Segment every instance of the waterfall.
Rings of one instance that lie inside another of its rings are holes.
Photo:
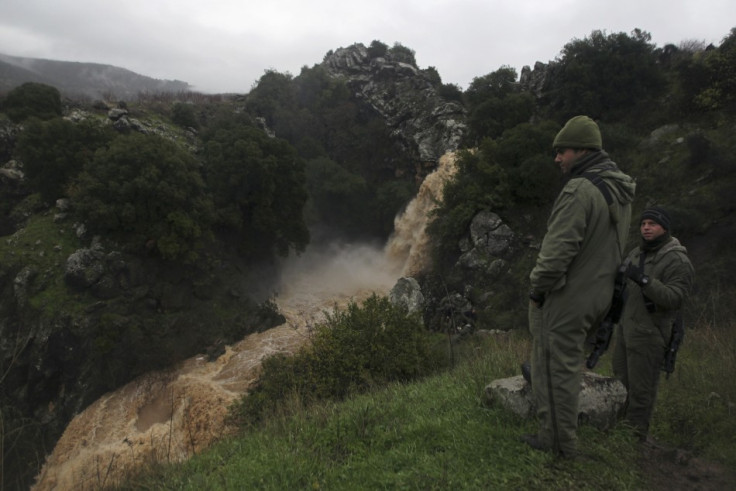
[[[359,302],[374,293],[387,294],[399,277],[418,272],[425,266],[429,250],[425,229],[429,213],[441,197],[442,184],[454,171],[454,156],[449,154],[442,157],[436,171],[426,177],[416,197],[395,220],[395,230],[385,247],[362,244],[336,244],[312,249],[283,263],[279,292],[276,301],[287,321],[284,325],[262,332],[249,335],[239,342],[226,348],[225,353],[212,362],[204,356],[194,357],[168,370],[146,374],[97,400],[71,421],[41,470],[33,489],[96,489],[117,480],[142,463],[159,461],[172,462],[185,460],[233,431],[225,422],[228,406],[244,394],[257,379],[262,359],[277,353],[293,353],[307,340],[310,327],[322,320],[324,313],[335,306],[344,307],[351,300]]]

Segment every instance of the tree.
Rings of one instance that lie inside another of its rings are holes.
[[[136,251],[142,251],[144,246],[168,259],[193,260],[202,242],[211,236],[212,202],[206,192],[198,163],[191,154],[171,141],[158,136],[134,133],[116,138],[108,148],[100,149],[75,180],[71,188],[71,194],[76,211],[92,232],[108,235]]]
[[[33,118],[28,123],[18,139],[17,150],[22,161],[29,185],[35,191],[40,193],[43,200],[49,203],[67,195],[67,186],[70,180],[75,177],[94,156],[96,150],[108,144],[116,135],[110,127],[104,127],[92,122],[83,121],[77,124],[60,118],[43,121]]]
[[[515,91],[517,87],[517,74],[515,69],[509,66],[503,66],[497,70],[484,76],[474,78],[465,93],[466,100],[470,107],[478,106],[486,100],[490,98],[500,99]]]
[[[276,253],[285,257],[290,250],[303,251],[309,240],[309,233],[303,220],[303,210],[307,197],[304,187],[304,165],[293,147],[283,139],[271,138],[257,128],[233,121],[206,139],[206,179],[214,200],[217,226],[221,232],[234,236],[240,250],[246,257],[254,257]]]
[[[472,145],[476,145],[484,138],[497,138],[507,129],[511,128],[520,123],[528,122],[534,113],[536,100],[534,96],[527,92],[522,92],[517,80],[517,75],[515,69],[504,65],[498,70],[481,77],[474,78],[464,95],[468,108],[468,125],[470,130],[467,140]]]
[[[378,40],[373,40],[367,50],[369,56],[372,58],[384,57],[388,50],[388,45]]]
[[[306,182],[310,197],[319,222],[335,230],[343,231],[352,234],[358,233],[365,228],[368,218],[368,212],[365,205],[369,198],[369,188],[364,178],[348,171],[329,159],[323,157],[308,161],[306,168]]]
[[[4,101],[2,107],[12,121],[19,123],[31,117],[35,117],[45,121],[62,115],[61,97],[59,91],[54,87],[44,84],[31,82],[27,82],[9,92]]]
[[[572,41],[563,48],[558,71],[547,89],[549,108],[553,115],[561,121],[578,114],[587,114],[593,118],[610,120],[620,118],[634,110],[643,115],[651,109],[651,105],[656,102],[666,85],[663,69],[659,64],[655,46],[650,43],[651,35],[636,28],[630,36],[624,33],[607,34],[598,30],[594,31],[585,39]]]
[[[199,128],[199,124],[194,106],[190,104],[178,102],[172,106],[172,121],[176,124],[183,127],[196,129]]]

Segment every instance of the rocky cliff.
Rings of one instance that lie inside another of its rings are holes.
[[[434,81],[428,72],[419,69],[412,61],[387,52],[384,56],[372,57],[364,44],[355,44],[349,47],[338,49],[326,56],[322,64],[332,76],[344,78],[356,98],[366,103],[379,113],[391,130],[393,135],[400,138],[407,153],[422,162],[437,163],[440,157],[446,153],[457,149],[467,128],[465,109],[458,103],[444,99],[439,95],[439,83]]]

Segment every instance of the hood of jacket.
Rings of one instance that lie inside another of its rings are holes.
[[[606,183],[613,197],[622,205],[626,205],[632,203],[635,195],[636,183],[633,178],[622,172],[605,151],[601,150],[588,154],[575,163],[570,172],[569,179],[580,177],[584,173],[594,173],[599,175]]]

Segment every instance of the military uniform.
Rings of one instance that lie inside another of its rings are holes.
[[[671,336],[673,322],[676,312],[682,305],[692,287],[694,276],[694,271],[686,250],[677,239],[668,234],[655,244],[645,249],[637,247],[628,255],[628,261],[637,268],[643,262],[643,268],[640,273],[648,277],[646,285],[642,286],[628,279],[628,296],[621,322],[615,333],[615,345],[612,364],[615,376],[621,379],[628,391],[626,418],[643,439],[647,434],[657,392],[665,352]]]
[[[541,308],[531,303],[529,315],[530,329],[533,339],[532,364],[532,384],[540,425],[538,436],[541,444],[558,452],[569,454],[575,453],[578,405],[585,340],[592,326],[597,325],[611,301],[616,270],[621,261],[625,240],[630,222],[630,208],[635,186],[630,177],[620,171],[602,150],[590,155],[573,168],[571,177],[575,177],[585,171],[599,174],[614,195],[614,203],[609,207],[599,189],[586,179],[570,179],[555,202],[536,264],[530,276],[532,290],[546,298]]]
[[[621,264],[630,221],[635,182],[618,167],[600,147],[600,132],[595,149],[575,162],[569,172],[569,179],[555,201],[535,266],[530,274],[531,298],[543,299],[543,303],[529,303],[529,326],[532,339],[531,376],[533,393],[540,425],[537,435],[524,440],[535,448],[552,450],[556,454],[573,455],[576,451],[578,407],[585,341],[591,328],[602,318],[611,300],[617,267]],[[597,176],[602,179],[612,198],[610,206],[599,188],[582,174]],[[565,146],[566,128],[577,119],[573,118],[555,140],[555,146]],[[586,122],[598,132],[597,126],[587,117]],[[583,149],[592,145],[578,145]]]

